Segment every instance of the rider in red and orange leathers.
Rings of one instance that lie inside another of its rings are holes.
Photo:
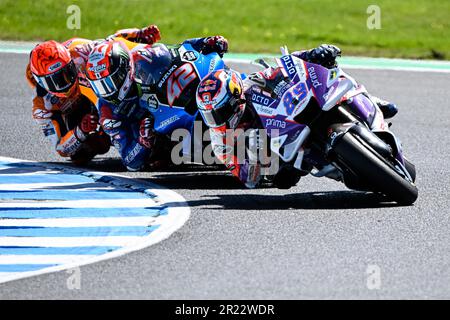
[[[89,54],[93,47],[104,40],[90,40],[79,38],[74,38],[62,43],[54,41],[47,41],[40,44],[33,49],[30,55],[30,60],[26,70],[26,78],[35,91],[32,111],[33,117],[41,127],[44,134],[51,142],[58,153],[64,157],[70,157],[75,164],[84,164],[91,160],[95,155],[107,153],[110,147],[110,139],[98,125],[98,114],[95,107],[96,97],[85,77],[85,65]],[[154,25],[141,29],[127,29],[121,30],[108,37],[124,42],[129,48],[140,43],[152,44],[160,39],[159,29]]]

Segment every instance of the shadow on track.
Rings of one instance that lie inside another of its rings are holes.
[[[241,190],[245,189],[240,182],[226,172],[183,172],[185,173],[169,174],[154,174],[151,178],[142,180],[163,186],[173,190],[185,189],[196,190]]]
[[[243,189],[243,186],[219,165],[214,166],[210,166],[194,164],[183,164],[178,166],[172,165],[166,168],[153,171],[149,171],[135,172],[134,175],[141,180],[160,185],[173,190],[186,189],[198,190],[207,189]],[[92,171],[98,171],[114,173],[123,173],[128,172],[119,159],[109,158],[107,159],[96,159],[92,161],[87,165],[83,166],[78,166],[69,162],[65,163],[57,162],[47,162],[48,164],[61,165],[61,164],[74,169],[80,169]]]
[[[210,210],[276,210],[309,209],[313,210],[322,209],[360,209],[367,208],[398,207],[396,203],[390,201],[378,194],[353,191],[330,191],[326,192],[316,192],[294,193],[282,195],[254,194],[238,194],[234,195],[228,194],[222,194],[211,196],[202,196],[203,199],[186,201],[190,207],[206,207]],[[174,207],[178,203],[169,203]]]
[[[127,170],[123,165],[119,159],[113,158],[105,158],[103,159],[95,159],[91,161],[87,164],[82,166],[74,164],[74,163],[69,161],[63,162],[64,161],[58,162],[46,162],[47,164],[56,165],[63,165],[67,167],[75,169],[79,169],[93,171],[99,171],[115,173],[122,172],[126,172]]]
[[[102,159],[95,159],[91,161],[87,164],[82,166],[78,166],[71,162],[46,162],[49,164],[61,165],[62,164],[69,167],[77,169],[82,169],[94,171],[113,172],[128,172],[126,168],[122,163],[120,159],[116,158],[104,158]],[[193,172],[216,171],[224,171],[225,169],[223,166],[217,165],[184,164],[179,165],[170,165],[166,167],[157,169],[153,171],[151,170],[144,170],[140,172],[145,173],[149,173],[151,174],[156,173],[187,172]]]
[[[219,166],[207,166],[192,164],[185,164],[151,172],[144,172],[152,177],[142,177],[141,180],[160,185],[173,190],[236,190],[234,194],[221,194],[200,196],[200,199],[186,201],[190,207],[205,207],[209,210],[280,210],[303,209],[309,210],[320,209],[353,209],[394,207],[399,206],[382,195],[371,193],[348,190],[338,191],[291,193],[286,189],[282,195],[270,194],[273,187],[266,187],[254,190],[245,189],[237,180]],[[119,159],[109,158],[94,160],[82,169],[107,172],[122,172],[126,170]],[[170,203],[171,206],[183,205],[178,203]],[[74,164],[69,167],[77,168]],[[249,192],[261,192],[258,194]]]

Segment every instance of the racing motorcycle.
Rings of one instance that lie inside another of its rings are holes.
[[[418,196],[418,190],[415,184],[415,167],[403,154],[401,142],[390,129],[377,105],[371,99],[366,89],[340,68],[328,69],[317,64],[310,63],[288,54],[286,48],[282,56],[271,61],[262,59],[258,61],[263,67],[278,66],[284,69],[290,80],[289,85],[279,90],[286,90],[275,98],[259,94],[256,90],[252,95],[252,102],[270,138],[270,149],[282,159],[283,166],[295,171],[301,175],[311,174],[317,177],[326,177],[341,181],[350,189],[377,192],[381,193],[400,204],[408,205],[414,203]]]
[[[224,62],[217,52],[205,54],[196,51],[189,43],[170,47],[159,43],[152,46],[158,50],[158,65],[153,64],[147,64],[145,60],[137,63],[136,68],[138,75],[141,71],[146,77],[136,77],[145,80],[141,82],[142,94],[140,104],[149,111],[154,121],[154,130],[165,138],[168,154],[177,142],[171,141],[171,134],[177,129],[183,129],[186,134],[182,139],[182,156],[189,162],[201,162],[195,160],[195,154],[201,155],[208,143],[203,141],[202,137],[207,128],[206,126],[196,126],[195,123],[202,124],[202,119],[198,112],[195,97],[197,87],[202,78],[212,71],[225,68]],[[202,133],[195,134],[197,127]]]

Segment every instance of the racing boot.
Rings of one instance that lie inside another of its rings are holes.
[[[393,117],[397,114],[398,110],[397,106],[393,103],[383,100],[375,96],[371,95],[370,97],[378,106],[382,112],[385,119],[388,119]]]
[[[110,148],[111,144],[109,136],[103,132],[101,132],[90,135],[84,143],[83,142],[82,148],[72,155],[70,157],[73,163],[78,166],[82,166],[86,165],[97,155],[104,154],[108,152]]]

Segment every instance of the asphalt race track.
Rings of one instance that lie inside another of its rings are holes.
[[[151,299],[275,299],[338,298],[450,298],[450,172],[448,159],[450,142],[450,106],[448,96],[450,77],[448,73],[392,71],[348,70],[374,94],[397,103],[400,109],[392,128],[402,140],[406,154],[417,166],[419,198],[413,206],[402,207],[386,202],[378,196],[350,191],[337,182],[309,177],[302,179],[298,186],[289,190],[266,189],[244,190],[229,175],[214,168],[195,166],[184,166],[170,172],[126,173],[113,152],[91,164],[87,169],[118,173],[150,181],[174,190],[186,199],[191,209],[191,216],[185,225],[168,239],[154,246],[117,258],[81,267],[81,290],[68,290],[66,283],[69,274],[63,271],[0,284],[0,299],[82,299],[138,298]],[[0,156],[48,162],[64,161],[53,153],[31,117],[31,91],[24,78],[27,55],[1,53],[0,58]],[[380,275],[376,288],[370,285],[374,268]]]

